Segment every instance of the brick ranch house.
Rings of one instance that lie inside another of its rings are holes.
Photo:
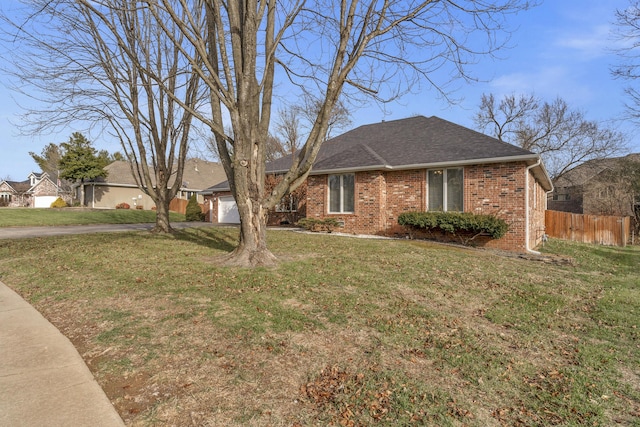
[[[308,218],[334,218],[343,224],[340,232],[375,235],[404,236],[408,232],[397,222],[399,214],[409,211],[458,211],[495,215],[509,223],[509,231],[503,238],[486,242],[485,246],[521,252],[530,251],[540,243],[545,232],[545,214],[547,193],[554,189],[539,155],[434,116],[430,117],[418,116],[404,119],[361,126],[324,143],[306,182],[305,199],[301,204]],[[208,218],[213,222],[240,222],[227,181],[204,190],[205,205],[210,207]],[[285,157],[267,164],[268,173],[278,175],[287,170],[292,158]],[[270,223],[279,220],[279,215],[269,216]]]

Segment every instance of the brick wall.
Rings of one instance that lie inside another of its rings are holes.
[[[306,217],[319,219],[331,217],[345,224],[339,231],[358,234],[373,234],[395,236],[407,235],[406,230],[397,223],[398,215],[408,211],[425,211],[427,202],[426,170],[421,169],[404,171],[368,171],[355,173],[355,212],[348,214],[328,214],[328,178],[325,174],[308,176],[306,194]],[[499,240],[481,239],[483,246],[525,252],[526,229],[525,200],[526,193],[525,162],[464,166],[464,211],[479,214],[492,214],[504,219],[510,227],[506,235]],[[529,178],[529,247],[534,248],[539,244],[544,234],[544,214],[546,207],[546,192],[530,173]],[[227,192],[216,194],[212,211],[207,211],[207,221],[217,222],[217,197],[232,194]],[[281,218],[270,214],[269,223],[274,226]],[[205,210],[209,204],[208,197],[205,201]]]
[[[525,172],[526,164],[522,163],[507,163],[467,166],[464,171],[465,189],[464,193],[465,211],[477,214],[491,214],[503,219],[509,224],[509,230],[503,238],[487,242],[487,246],[503,249],[509,249],[521,251],[525,251]]]
[[[406,230],[397,224],[398,215],[407,211],[422,211],[426,209],[426,170],[410,170],[387,172],[378,171],[370,172],[360,172],[355,174],[355,189],[356,199],[354,214],[328,214],[327,176],[310,176],[308,180],[307,201],[307,216],[314,218],[332,217],[345,223],[342,232],[361,234],[406,235]],[[506,236],[500,239],[487,241],[486,246],[497,248],[520,251],[524,251],[526,247],[525,201],[526,187],[525,174],[526,164],[523,162],[465,166],[464,171],[464,211],[479,214],[492,214],[506,220],[510,227]],[[530,174],[529,184],[530,218],[530,247],[535,247],[542,238],[544,231],[544,213],[546,201],[546,193]]]
[[[392,235],[406,235],[406,230],[397,223],[398,217],[401,213],[411,211],[424,211],[426,206],[426,170],[413,170],[411,171],[396,171],[387,173],[386,178],[387,183],[386,188],[387,201],[385,210],[386,226],[386,230],[385,234]]]
[[[529,231],[529,248],[536,248],[542,241],[543,237],[546,232],[545,223],[545,215],[547,208],[547,193],[537,181],[530,174],[529,179],[530,190],[529,194],[530,198]]]
[[[388,190],[386,184],[385,174],[379,171],[355,173],[355,212],[351,214],[328,214],[328,189],[327,176],[309,176],[307,182],[307,217],[314,218],[320,218],[331,217],[344,223],[344,227],[341,231],[359,234],[383,234],[387,228],[386,208],[388,204]]]

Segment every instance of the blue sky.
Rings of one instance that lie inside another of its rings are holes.
[[[372,105],[354,112],[352,118],[354,127],[383,120],[399,119],[415,115],[437,116],[474,129],[473,117],[477,110],[483,93],[493,93],[498,99],[507,94],[534,94],[542,100],[551,102],[558,96],[566,100],[571,108],[582,110],[588,119],[602,121],[630,135],[631,151],[640,152],[640,137],[633,137],[639,130],[624,120],[624,99],[623,89],[627,82],[615,80],[610,75],[610,67],[618,61],[610,50],[615,42],[611,34],[615,10],[627,7],[630,0],[546,0],[538,7],[515,16],[510,22],[515,31],[510,42],[511,48],[499,53],[500,60],[485,58],[470,71],[482,81],[473,84],[460,83],[453,97],[461,100],[454,106],[439,98],[435,90],[426,90],[418,94],[408,95],[396,102],[382,106]],[[31,171],[36,171],[37,166],[28,153],[32,151],[39,154],[44,146],[50,142],[59,143],[67,140],[72,132],[85,130],[70,128],[58,134],[34,136],[20,136],[15,124],[19,123],[21,111],[15,100],[15,96],[4,85],[0,85],[0,180],[9,177],[13,180],[24,180]],[[104,140],[87,133],[97,148],[112,152],[121,150],[116,142]],[[5,83],[8,77],[0,73],[0,83]]]

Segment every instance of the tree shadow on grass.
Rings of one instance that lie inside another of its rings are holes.
[[[209,248],[229,253],[235,249],[238,243],[237,230],[235,229],[228,229],[206,228],[195,227],[189,229],[175,230],[173,234],[176,239],[192,243]]]

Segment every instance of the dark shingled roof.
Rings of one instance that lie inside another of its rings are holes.
[[[31,185],[29,180],[24,180],[26,181],[4,181],[9,185],[18,193],[23,193],[27,191],[31,188]]]
[[[437,117],[416,116],[409,118],[361,126],[323,143],[310,174],[322,174],[343,171],[408,169],[434,167],[441,165],[457,165],[506,161],[524,161],[534,165],[540,156],[529,151]],[[291,166],[291,154],[267,164],[267,171],[272,173],[285,172]],[[228,190],[228,182],[223,182],[208,189],[208,192]],[[547,173],[540,167],[539,178],[549,182],[545,187],[552,188]]]
[[[404,119],[361,126],[326,142],[322,146],[313,167],[314,172],[351,169],[362,170],[380,168],[399,169],[417,166],[462,162],[481,161],[523,156],[533,159],[537,156],[531,152],[437,117],[416,116]],[[286,170],[291,163],[290,156],[269,163],[267,171],[278,172]]]

